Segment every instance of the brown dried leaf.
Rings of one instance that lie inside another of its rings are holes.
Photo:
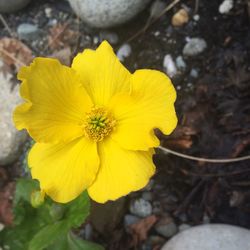
[[[12,38],[5,37],[1,39],[0,40],[0,55],[3,61],[4,65],[9,67],[9,69],[13,69],[14,68],[17,72],[21,66],[29,64],[32,60],[32,53],[30,49],[24,44],[20,41],[16,39]]]
[[[64,23],[66,24],[58,24],[52,27],[49,32],[50,32],[50,35],[48,37],[48,46],[52,49],[57,49],[57,50],[69,45],[71,42],[75,40],[77,36],[77,32],[72,30],[68,28],[68,23]]]
[[[15,184],[16,183],[12,182],[7,184],[3,190],[3,191],[0,192],[0,221],[7,225],[11,225],[13,220],[12,207],[12,199],[14,192],[15,188]]]
[[[138,243],[147,239],[147,234],[148,232],[157,221],[157,217],[154,215],[152,215],[142,219],[136,223],[131,225],[130,228],[132,235],[133,239],[133,243],[134,245],[138,245]]]

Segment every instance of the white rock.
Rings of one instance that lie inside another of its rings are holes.
[[[197,69],[195,69],[193,68],[190,72],[190,76],[194,78],[197,78],[199,74]]]
[[[233,7],[233,0],[225,0],[220,4],[219,9],[219,13],[224,14],[228,14]]]
[[[207,44],[205,40],[201,38],[190,38],[184,47],[183,50],[183,54],[186,56],[195,56],[201,53],[207,48]]]
[[[177,69],[174,61],[173,60],[172,56],[170,54],[166,54],[168,55],[165,55],[163,62],[163,66],[167,74],[170,78],[175,76],[177,73]]]
[[[176,225],[172,219],[173,218],[167,217],[166,218],[162,218],[155,226],[155,230],[158,231],[156,232],[163,236],[169,238],[176,234],[178,230],[178,229]]]
[[[221,224],[208,224],[206,225],[193,227],[178,234],[165,244],[162,248],[162,250],[223,250],[250,250],[250,232],[249,230],[234,226]]]
[[[116,33],[102,30],[100,33],[100,39],[101,41],[106,40],[111,44],[117,44],[119,40],[119,38],[117,34]]]
[[[104,28],[118,25],[124,23],[132,18],[146,7],[150,0],[68,0],[73,9],[80,18],[85,22],[91,26],[100,28]]]
[[[178,56],[176,59],[176,65],[179,70],[185,70],[186,68],[186,64],[182,56]]]
[[[0,223],[0,232],[5,228],[4,224]]]
[[[17,85],[12,91],[11,87],[12,85],[10,81],[11,77],[10,73],[3,74],[0,66],[0,98],[1,102],[0,109],[0,165],[5,165],[10,163],[17,159],[19,155],[20,146],[24,143],[27,137],[26,133],[23,131],[17,131],[13,124],[12,117],[12,112],[16,105],[21,102],[19,95],[19,88]]]
[[[130,213],[131,213],[137,216],[142,217],[146,217],[152,214],[152,208],[151,203],[141,198],[138,199],[134,200],[133,199],[130,205]]]
[[[117,54],[117,58],[118,56],[119,60],[123,62],[125,59],[125,58],[129,57],[132,51],[131,46],[128,44],[124,44],[118,49]]]
[[[21,9],[27,5],[30,1],[31,0],[0,0],[0,13],[3,12],[9,13],[17,11]]]
[[[28,40],[34,40],[38,38],[39,36],[39,30],[37,26],[32,24],[26,23],[20,23],[22,24],[18,25],[17,30],[18,35],[21,39]]]
[[[197,22],[200,20],[200,16],[197,14],[196,13],[193,17],[193,20]]]

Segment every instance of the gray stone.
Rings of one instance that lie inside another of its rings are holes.
[[[174,61],[173,60],[172,56],[170,54],[166,54],[168,55],[165,55],[163,62],[163,66],[168,76],[172,78],[173,77],[177,74],[177,69]]]
[[[19,38],[20,38],[24,40],[36,40],[39,36],[39,30],[37,26],[32,24],[26,23],[22,23],[17,27],[17,31]]]
[[[169,238],[176,234],[178,230],[177,227],[172,218],[168,217],[164,217],[156,224],[155,229],[157,232],[158,233],[163,236]]]
[[[194,78],[197,78],[199,74],[197,69],[192,69],[190,72],[190,76]]]
[[[9,13],[17,11],[25,7],[30,1],[31,0],[0,0],[0,13]]]
[[[125,59],[125,58],[129,57],[132,51],[131,46],[128,44],[124,44],[118,49],[117,54],[117,58],[118,56],[119,60],[123,62]]]
[[[186,68],[186,64],[182,56],[178,56],[176,59],[176,65],[179,70],[185,70]]]
[[[228,14],[233,7],[233,0],[225,0],[220,4],[219,9],[219,13],[224,14]]]
[[[124,226],[127,227],[138,222],[140,219],[139,217],[129,214],[126,214],[124,218]]]
[[[23,131],[17,131],[13,124],[12,118],[12,114],[13,110],[21,101],[19,94],[19,87],[15,86],[12,90],[11,87],[12,85],[10,80],[12,76],[8,73],[3,74],[1,70],[2,66],[0,66],[0,98],[1,102],[0,109],[0,165],[6,165],[11,163],[16,160],[19,156],[20,149],[21,145],[25,142],[27,138],[27,134]],[[0,61],[1,65],[3,63]]]
[[[183,54],[186,56],[195,56],[201,53],[207,48],[207,44],[205,40],[201,38],[190,38],[184,47],[183,50]]]
[[[138,199],[134,200],[131,201],[130,206],[130,212],[135,215],[141,217],[146,217],[152,214],[152,208],[151,203],[141,198]]]
[[[100,34],[100,39],[101,41],[106,40],[111,44],[115,44],[114,45],[118,43],[119,39],[118,35],[116,33],[107,31],[101,31]]]
[[[229,225],[217,224],[208,224],[205,225],[193,227],[178,234],[165,244],[162,248],[162,250],[192,250],[196,249],[205,250],[250,250],[250,231],[246,229],[234,226]]]
[[[191,228],[191,226],[187,224],[182,224],[178,226],[179,232],[186,230],[190,228]]]
[[[150,0],[68,0],[73,9],[78,16],[85,22],[91,26],[101,28],[105,28],[119,25],[131,19],[138,13],[146,7]]]
[[[142,198],[147,201],[152,201],[153,200],[153,196],[151,192],[147,191],[144,191],[142,194]]]

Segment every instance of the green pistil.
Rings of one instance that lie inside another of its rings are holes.
[[[104,117],[96,117],[92,119],[91,118],[90,124],[92,124],[92,127],[97,130],[101,130],[99,129],[105,127],[106,124],[105,123],[106,118]]]

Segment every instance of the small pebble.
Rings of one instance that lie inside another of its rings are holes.
[[[48,7],[47,8],[46,7],[44,11],[47,18],[51,18],[52,14],[52,9]]]
[[[198,76],[199,75],[197,70],[196,69],[192,69],[190,72],[190,76],[194,78],[197,78]]]
[[[172,25],[176,27],[180,27],[187,23],[188,23],[189,19],[189,17],[188,12],[184,9],[180,9],[178,12],[173,15],[171,23],[172,23]]]
[[[187,65],[186,64],[182,56],[181,55],[177,57],[176,60],[176,65],[179,70],[185,70]]]
[[[39,34],[39,30],[37,26],[32,24],[27,23],[23,23],[19,25],[18,24],[17,31],[19,38],[20,38],[24,40],[33,40],[38,39]]]
[[[187,224],[181,224],[180,226],[179,224],[178,230],[179,228],[179,232],[181,232],[190,228],[191,228],[191,226]]]
[[[141,198],[138,199],[134,200],[132,200],[130,204],[130,208],[129,209],[132,214],[143,218],[148,216],[152,214],[152,208],[151,203]]]
[[[219,9],[219,13],[224,14],[228,14],[233,7],[233,0],[225,0],[220,4]]]
[[[124,218],[124,226],[127,227],[138,222],[140,219],[140,218],[134,215],[128,214],[126,214]]]
[[[191,38],[186,44],[183,49],[183,52],[184,56],[195,56],[201,53],[207,48],[207,44],[205,40],[201,38]]]
[[[151,192],[146,191],[142,193],[142,198],[147,201],[152,201],[153,197]]]
[[[193,20],[197,22],[200,20],[200,16],[197,14],[196,13],[193,17]]]
[[[106,40],[111,44],[115,45],[116,44],[118,43],[119,39],[118,35],[116,33],[107,31],[101,31],[100,34],[100,39],[101,41]]]
[[[164,67],[167,74],[170,78],[174,77],[177,73],[177,69],[174,61],[173,60],[172,56],[170,54],[166,54],[168,55],[165,55],[163,62],[163,67]]]
[[[156,224],[155,229],[159,234],[167,238],[169,238],[176,234],[178,231],[178,229],[176,225],[171,217],[164,217]]]
[[[4,224],[0,223],[0,233],[4,228],[5,227]]]
[[[95,45],[99,43],[99,38],[96,36],[93,37],[93,42]]]
[[[129,57],[132,51],[131,46],[128,44],[124,44],[118,49],[117,54],[117,56],[120,60],[121,61],[123,62],[125,59],[125,58]]]

